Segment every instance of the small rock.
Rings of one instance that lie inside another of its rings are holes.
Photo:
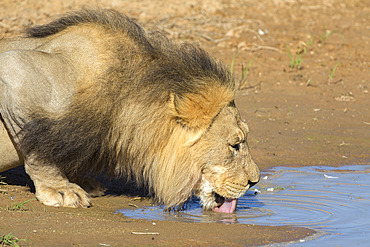
[[[232,29],[230,30],[226,33],[227,38],[228,37],[233,37],[235,34],[233,29]]]
[[[247,43],[244,41],[240,42],[238,45],[238,49],[241,49],[247,47]]]

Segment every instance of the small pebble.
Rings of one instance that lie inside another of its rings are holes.
[[[254,192],[255,196],[256,195],[260,193],[262,192],[257,189],[255,189]]]

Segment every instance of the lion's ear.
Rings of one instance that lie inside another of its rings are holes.
[[[223,107],[233,101],[234,97],[234,92],[228,88],[222,87],[214,87],[212,88],[208,88],[195,93],[188,93],[181,95],[173,93],[170,96],[171,107],[173,114],[177,121],[186,126],[193,129],[200,129],[207,128],[211,123],[213,119],[220,111]]]

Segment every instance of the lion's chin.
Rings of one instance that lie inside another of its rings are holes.
[[[216,195],[216,200],[218,204],[213,210],[216,212],[225,213],[233,213],[235,210],[237,206],[238,201],[237,197],[236,199],[229,198],[225,198],[217,194]]]

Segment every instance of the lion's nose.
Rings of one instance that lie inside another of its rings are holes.
[[[248,180],[249,188],[253,187],[254,185],[258,183],[258,181],[254,182],[253,182],[249,180],[249,182]]]

